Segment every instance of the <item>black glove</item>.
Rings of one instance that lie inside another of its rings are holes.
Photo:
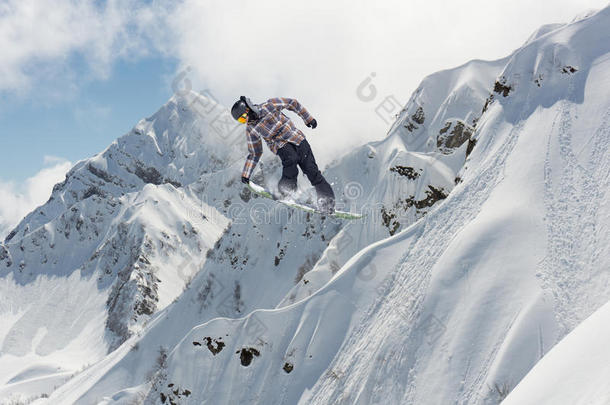
[[[314,129],[317,127],[317,121],[314,119],[305,125],[308,127]]]
[[[248,183],[249,185],[249,178],[241,176],[243,177],[241,179],[242,183],[243,183],[247,185]]]

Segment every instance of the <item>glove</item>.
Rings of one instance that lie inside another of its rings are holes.
[[[317,121],[314,119],[305,125],[308,127],[314,129],[317,127]]]
[[[248,183],[249,185],[249,178],[241,176],[243,177],[241,179],[242,183],[243,183],[247,185]]]

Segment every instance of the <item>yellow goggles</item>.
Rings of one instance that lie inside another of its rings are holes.
[[[237,120],[240,123],[245,124],[247,120],[247,113],[242,114]]]

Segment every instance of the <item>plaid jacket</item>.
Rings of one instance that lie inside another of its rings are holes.
[[[286,109],[294,112],[300,116],[307,125],[314,119],[303,106],[296,99],[282,98],[271,98],[266,102],[259,105],[260,115],[257,121],[247,121],[246,135],[249,153],[242,172],[243,177],[249,178],[254,170],[263,152],[261,138],[265,140],[270,150],[274,153],[288,142],[299,145],[305,136],[281,110]]]

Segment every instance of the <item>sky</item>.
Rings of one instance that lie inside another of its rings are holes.
[[[70,166],[105,149],[115,139],[128,131],[141,119],[151,115],[172,96],[171,80],[187,67],[194,89],[207,90],[228,107],[242,94],[259,102],[275,96],[295,97],[317,118],[319,128],[306,134],[321,166],[357,145],[384,137],[391,123],[390,117],[377,114],[376,109],[388,96],[403,106],[424,77],[436,71],[456,67],[472,59],[490,60],[505,57],[523,44],[535,29],[544,24],[570,21],[579,14],[608,6],[608,0],[508,0],[433,0],[327,1],[289,2],[278,0],[245,1],[196,0],[114,0],[104,1],[68,0],[0,0],[0,217],[0,237],[25,214],[48,199],[52,185],[61,180]],[[363,98],[359,88],[372,90],[370,100]]]

